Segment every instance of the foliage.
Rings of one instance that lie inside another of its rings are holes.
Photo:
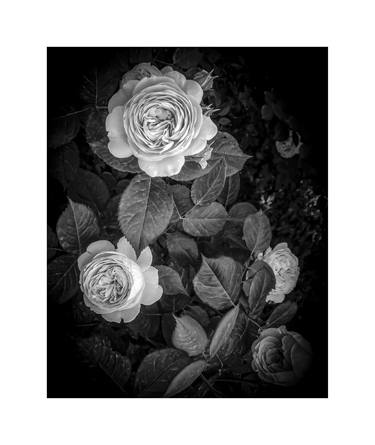
[[[122,395],[144,397],[195,397],[267,394],[269,386],[259,380],[251,369],[251,345],[263,329],[293,324],[303,311],[304,303],[318,287],[318,278],[305,266],[321,251],[324,238],[324,187],[320,186],[319,194],[315,189],[314,174],[302,153],[293,159],[281,159],[274,146],[275,139],[282,138],[284,124],[301,131],[296,121],[270,93],[260,99],[244,76],[244,65],[220,63],[220,54],[191,48],[181,48],[172,53],[162,49],[152,50],[154,64],[161,68],[168,62],[191,78],[202,68],[217,74],[212,88],[205,91],[202,106],[212,105],[217,111],[211,116],[220,130],[211,144],[212,155],[204,169],[193,159],[188,159],[179,174],[170,178],[152,178],[141,172],[135,158],[118,159],[109,154],[105,129],[106,104],[117,88],[121,75],[146,56],[141,52],[113,58],[113,64],[98,67],[83,75],[79,100],[85,112],[52,119],[49,125],[49,149],[48,174],[62,191],[58,215],[48,223],[48,290],[50,301],[56,311],[64,311],[70,327],[65,334],[74,340],[78,359],[86,366],[93,366],[103,371],[101,379],[110,378]],[[112,324],[90,312],[83,302],[79,284],[78,257],[91,242],[104,238],[116,242],[124,234],[138,255],[146,245],[151,247],[163,294],[159,302],[141,309],[140,315],[130,323]],[[279,306],[265,301],[275,283],[274,271],[260,257],[266,249],[280,241],[287,241],[301,261],[301,276],[296,289]]]

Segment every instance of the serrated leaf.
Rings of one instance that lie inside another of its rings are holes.
[[[100,232],[96,216],[92,210],[84,204],[76,203],[70,200],[68,206],[58,219],[56,231],[61,247],[68,252],[73,253],[83,253],[88,245],[92,242],[98,239]]]
[[[203,353],[208,342],[207,334],[197,320],[187,315],[183,315],[180,317],[175,317],[176,325],[172,335],[172,342],[175,347],[184,351],[190,356],[196,356]]]
[[[118,216],[121,229],[123,233],[138,253],[158,238],[164,231],[167,227],[172,215],[173,209],[173,200],[170,192],[165,182],[159,178],[152,178],[145,174],[141,174],[134,177],[131,182],[122,195],[119,206],[119,212]]]
[[[280,304],[276,306],[266,321],[265,328],[274,327],[279,327],[287,323],[292,320],[298,310],[298,306],[295,302],[287,300]]]
[[[183,219],[183,227],[184,231],[193,236],[199,237],[202,236],[209,236],[214,235],[222,229],[227,219],[227,213],[224,207],[220,203],[215,202],[204,206],[195,206],[187,213]]]
[[[171,258],[179,265],[183,267],[187,266],[190,264],[194,266],[199,260],[199,254],[197,245],[195,241],[191,238],[186,235],[179,232],[176,232],[167,234],[167,246],[168,252]]]
[[[177,175],[171,176],[171,179],[178,181],[185,182],[191,181],[198,178],[203,176],[209,173],[213,166],[215,162],[209,161],[207,166],[203,169],[198,162],[186,160],[181,170]]]
[[[211,161],[215,161],[219,159],[224,159],[226,164],[226,176],[231,176],[240,171],[243,167],[245,163],[250,157],[244,153],[239,146],[238,142],[233,136],[228,133],[224,132],[218,132],[214,140],[212,145],[213,149],[211,157]]]
[[[224,186],[222,191],[218,197],[217,200],[221,203],[226,207],[232,205],[237,199],[240,189],[240,177],[238,173],[226,178]]]
[[[170,186],[170,191],[171,189],[173,199],[174,207],[173,214],[171,219],[171,223],[176,222],[183,218],[183,217],[194,205],[192,201],[190,196],[190,192],[189,188],[185,186],[180,184],[175,184],[177,185]]]
[[[242,273],[242,266],[231,258],[223,256],[218,258],[207,258],[202,255],[202,265],[193,281],[194,290],[201,300],[213,308],[219,310],[226,309],[233,306],[237,303],[241,285]]]
[[[170,295],[175,295],[180,294],[187,295],[186,289],[184,287],[182,283],[180,275],[173,269],[167,266],[162,265],[158,265],[154,267],[157,268],[159,272],[159,284],[163,289],[163,294]]]
[[[50,166],[49,170],[54,177],[61,183],[64,188],[67,188],[69,185],[75,178],[78,172],[79,164],[80,160],[79,157],[79,153],[77,145],[73,142],[60,147],[50,154],[51,158]]]
[[[195,205],[200,206],[208,204],[216,200],[223,188],[225,183],[226,170],[225,161],[220,159],[215,165],[208,174],[202,177],[195,180],[192,185],[191,192],[191,198]]]
[[[47,287],[49,296],[56,302],[60,304],[64,303],[74,296],[78,290],[79,284],[79,273],[77,265],[77,260],[76,256],[70,255],[62,255],[49,262],[47,270]]]
[[[58,240],[55,233],[48,224],[47,227],[47,259],[49,260],[53,258],[56,254],[56,253],[58,246]]]
[[[47,143],[48,147],[55,148],[62,146],[69,143],[76,137],[78,133],[80,128],[80,123],[79,116],[75,111],[69,112],[68,112],[59,117],[49,119],[48,124],[48,137]]]
[[[87,103],[97,106],[107,106],[110,98],[116,91],[118,88],[120,73],[116,68],[107,65],[104,69],[95,68],[83,75],[83,80],[81,86],[81,98]]]
[[[191,362],[191,360],[186,353],[173,348],[168,348],[166,349],[158,350],[149,354],[144,358],[137,371],[135,381],[135,386],[141,397],[161,397],[166,391],[174,377]]]
[[[75,179],[70,185],[68,191],[68,196],[74,201],[82,203],[100,211],[104,209],[109,199],[110,195],[106,183],[97,175],[87,170],[79,169]]]
[[[239,304],[228,311],[221,320],[218,325],[216,329],[213,337],[210,344],[209,353],[211,358],[215,356],[223,345],[226,343],[234,328],[239,312]]]
[[[246,202],[240,202],[232,206],[228,213],[229,218],[224,227],[223,236],[229,244],[233,247],[243,249],[247,249],[246,245],[243,239],[243,224],[247,216],[250,214],[256,213],[257,209],[251,204]]]
[[[122,390],[127,382],[131,374],[131,364],[130,360],[112,349],[110,343],[105,339],[98,336],[94,336],[85,339],[81,339],[77,342],[79,350],[80,350],[84,358],[90,363],[98,367]]]
[[[235,204],[234,204],[231,208],[228,213],[231,219],[230,221],[234,220],[240,224],[242,226],[245,220],[248,215],[256,213],[257,211],[256,207],[251,204],[252,203],[246,202],[240,202]]]
[[[247,317],[243,311],[240,311],[233,329],[228,338],[226,342],[222,344],[222,345],[217,353],[218,358],[221,362],[225,362],[231,359],[233,355],[240,356],[251,347],[252,339],[249,340],[247,333],[248,324],[249,322]]]
[[[247,247],[254,256],[265,251],[270,245],[272,237],[272,233],[270,223],[267,216],[261,211],[257,212],[257,213],[248,215],[244,221],[243,232],[243,238],[245,242]]]
[[[186,389],[193,384],[196,379],[200,376],[205,369],[207,365],[206,360],[199,360],[189,364],[176,375],[165,392],[164,397],[172,397],[178,394]]]
[[[275,277],[273,272],[269,265],[263,261],[257,260],[252,267],[254,268],[255,274],[243,283],[243,290],[248,298],[249,310],[251,315],[258,316],[261,314],[266,303],[266,298],[269,293],[275,286]]]

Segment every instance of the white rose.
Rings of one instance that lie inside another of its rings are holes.
[[[196,81],[186,79],[184,75],[167,67],[158,73],[158,69],[147,64],[128,80],[125,75],[125,83],[121,83],[121,88],[110,100],[108,106],[109,114],[106,121],[106,127],[109,139],[108,147],[113,156],[120,158],[126,158],[133,155],[138,158],[139,167],[151,177],[160,176],[172,176],[179,173],[184,164],[186,156],[193,156],[203,151],[206,147],[207,141],[213,138],[217,132],[217,127],[208,116],[203,115],[200,104],[203,94],[202,88]],[[143,73],[147,67],[147,76],[139,80],[139,72]]]
[[[122,237],[117,244],[117,248],[110,242],[105,240],[97,241],[89,245],[86,252],[78,258],[78,265],[80,272],[80,283],[85,304],[96,313],[101,315],[105,320],[113,322],[131,322],[139,313],[141,305],[151,305],[160,299],[163,291],[158,282],[158,270],[151,266],[152,260],[151,250],[148,246],[142,251],[137,259],[135,251],[126,238]]]
[[[298,258],[294,255],[288,247],[287,243],[278,243],[273,249],[269,248],[265,253],[262,259],[271,267],[274,273],[276,281],[275,289],[272,290],[267,296],[266,301],[271,301],[275,303],[280,303],[284,300],[285,296],[291,292],[295,287],[299,276]]]

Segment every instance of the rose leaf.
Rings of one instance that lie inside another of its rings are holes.
[[[185,232],[193,236],[198,237],[205,236],[203,237],[214,235],[222,229],[227,219],[227,213],[222,204],[213,201],[211,204],[200,206],[195,206],[187,213],[183,219],[183,228]]]
[[[78,292],[78,277],[79,273],[78,269],[76,256],[72,255],[62,255],[49,262],[47,269],[47,284],[48,294],[54,302],[61,304],[64,303],[73,297]]]
[[[258,213],[248,215],[244,221],[243,230],[243,238],[245,242],[247,247],[254,256],[257,256],[257,254],[265,251],[270,245],[271,240],[272,236],[271,226],[268,218],[262,211],[256,212]]]
[[[69,200],[69,204],[59,218],[56,227],[56,232],[61,246],[66,252],[78,254],[83,253],[88,245],[99,238],[100,231],[97,219],[94,212],[90,208],[83,204],[72,202],[74,201]]]
[[[226,164],[226,177],[231,176],[240,171],[243,167],[245,163],[250,157],[244,153],[239,146],[238,142],[233,136],[228,133],[224,132],[218,132],[212,145],[213,149],[211,157],[211,161],[215,161],[219,159],[224,159]]]
[[[227,309],[237,303],[241,285],[242,273],[242,266],[230,257],[208,258],[202,255],[202,264],[197,274],[194,278],[193,283],[194,289],[199,298],[206,304],[217,310]]]
[[[186,367],[192,361],[185,352],[172,348],[167,348],[152,352],[145,357],[138,368],[135,379],[135,386],[140,397],[160,397],[165,393],[172,381],[180,371]]]
[[[215,356],[220,349],[228,340],[232,332],[236,322],[239,312],[239,306],[238,304],[226,313],[220,321],[216,329],[210,344],[209,353],[211,358]]]
[[[118,220],[123,233],[138,253],[144,248],[155,241],[164,231],[167,227],[171,218],[173,211],[173,202],[172,195],[165,182],[160,178],[152,178],[145,174],[141,174],[134,177],[123,193],[119,205]]]
[[[199,360],[189,364],[178,373],[174,378],[168,387],[163,397],[172,397],[178,394],[186,389],[191,386],[194,382],[202,373],[205,369],[207,365],[206,360]]]
[[[225,172],[226,170],[225,161],[221,159],[220,161],[215,164],[215,165],[208,174],[197,179],[193,182],[191,190],[191,197],[195,205],[200,206],[208,204],[216,200],[223,188],[225,183]]]
[[[124,392],[124,387],[128,380],[131,374],[131,363],[129,358],[120,354],[112,349],[109,341],[95,334],[94,336],[78,340],[78,348],[81,353],[83,358],[90,364],[96,366],[100,369]]]
[[[258,259],[253,265],[251,269],[255,272],[252,276],[243,283],[243,289],[248,299],[250,314],[256,317],[261,314],[266,303],[266,298],[269,293],[275,286],[275,277],[273,272],[269,265],[265,262]]]

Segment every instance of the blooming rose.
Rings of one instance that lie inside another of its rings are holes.
[[[184,75],[168,67],[160,71],[154,66],[147,64],[141,64],[125,75],[119,90],[110,100],[108,106],[109,114],[106,121],[106,129],[108,133],[109,143],[108,147],[113,156],[120,158],[126,158],[133,155],[138,158],[139,167],[150,176],[172,176],[179,173],[185,161],[185,156],[191,156],[199,153],[205,149],[208,140],[212,139],[217,133],[217,127],[208,116],[203,115],[200,104],[203,94],[201,86],[195,80],[187,80]]]
[[[274,273],[276,281],[275,288],[271,290],[266,299],[266,301],[271,301],[275,303],[281,303],[284,299],[286,294],[290,293],[295,288],[299,274],[298,259],[291,251],[288,247],[287,243],[278,243],[273,249],[268,248],[262,257],[263,261],[267,262],[272,269]]]
[[[85,304],[92,310],[108,321],[121,323],[121,320],[128,322],[132,321],[139,313],[141,304],[146,305],[151,305],[161,298],[163,290],[158,283],[158,270],[151,266],[152,260],[151,250],[148,246],[142,251],[137,259],[135,251],[126,238],[122,237],[117,244],[117,248],[110,242],[105,240],[97,241],[89,245],[86,251],[78,259],[78,265],[80,272],[80,283]]]
[[[290,386],[296,384],[304,376],[310,365],[311,361],[311,348],[309,343],[299,334],[295,332],[288,332],[284,326],[277,328],[271,328],[263,330],[258,338],[252,345],[252,367],[259,377],[264,381],[278,385],[285,386]]]
[[[290,158],[299,153],[302,145],[300,134],[291,130],[289,131],[289,136],[286,140],[282,141],[277,141],[275,142],[276,148],[280,155],[284,158]],[[297,138],[297,144],[295,141],[293,136],[295,132]]]

